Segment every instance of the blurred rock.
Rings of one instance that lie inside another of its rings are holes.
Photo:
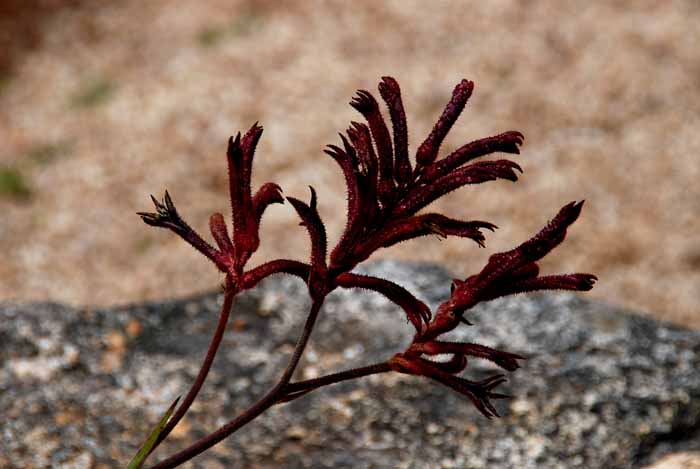
[[[700,469],[700,453],[696,452],[692,453],[677,453],[669,455],[652,465],[646,467],[645,469]]]
[[[520,296],[481,305],[468,317],[476,326],[459,330],[460,336],[531,357],[503,388],[515,398],[497,404],[504,418],[488,421],[475,411],[470,403],[447,389],[424,380],[392,374],[376,376],[323,389],[290,404],[272,409],[233,437],[196,459],[196,467],[371,467],[636,468],[655,463],[669,453],[699,450],[700,377],[696,371],[700,358],[700,334],[648,320],[606,305],[565,294]],[[132,456],[147,433],[175,397],[185,392],[196,374],[217,317],[221,294],[212,293],[187,299],[100,310],[79,310],[52,303],[0,305],[0,415],[0,467],[120,467]],[[155,454],[155,462],[223,424],[270,387],[286,363],[309,304],[304,285],[297,279],[277,276],[238,299],[232,318],[246,323],[245,331],[230,327],[206,384],[184,424]],[[400,312],[380,296],[356,291],[340,291],[329,297],[307,352],[316,374],[373,363],[390,357],[411,339],[411,327]],[[433,305],[448,295],[450,276],[434,266],[384,262],[370,265],[372,274],[394,279]],[[477,377],[493,371],[487,363],[471,362],[466,375]]]

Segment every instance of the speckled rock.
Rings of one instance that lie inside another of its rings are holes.
[[[518,296],[482,305],[469,316],[476,326],[457,331],[459,336],[530,357],[502,388],[516,398],[498,404],[503,418],[490,421],[478,414],[469,402],[445,388],[415,377],[387,374],[325,388],[288,405],[275,408],[186,467],[316,467],[635,468],[653,463],[671,452],[697,450],[700,433],[700,334],[644,319],[604,304],[592,303],[571,294]],[[192,298],[98,310],[75,310],[56,304],[0,304],[0,416],[0,467],[120,467],[131,457],[151,426],[176,396],[185,392],[196,373],[217,318],[221,295],[213,293]],[[177,450],[226,422],[270,387],[286,363],[308,306],[305,287],[297,278],[275,277],[240,298],[235,307],[231,325],[206,385],[188,416],[156,453],[153,462]],[[305,378],[386,359],[409,342],[412,329],[397,309],[378,295],[342,290],[328,299],[298,375]],[[448,295],[449,274],[434,266],[384,262],[370,265],[373,274],[395,279],[433,305]],[[477,377],[491,371],[489,364],[473,362],[466,373]]]

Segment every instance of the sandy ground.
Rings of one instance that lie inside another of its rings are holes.
[[[316,188],[332,242],[344,225],[345,196],[339,170],[321,149],[358,116],[347,104],[358,87],[375,91],[380,76],[393,75],[401,85],[408,116],[411,148],[415,149],[429,131],[456,83],[463,77],[476,81],[475,93],[444,147],[444,153],[469,140],[515,128],[527,136],[519,162],[526,173],[516,185],[506,181],[464,188],[432,207],[452,216],[492,221],[500,227],[483,250],[464,240],[422,239],[380,252],[379,256],[438,262],[462,277],[478,271],[490,253],[512,247],[534,233],[567,201],[587,199],[585,210],[566,242],[542,265],[547,272],[591,271],[601,278],[591,296],[694,327],[700,327],[700,190],[697,182],[700,175],[700,4],[696,1],[559,1],[433,2],[411,1],[312,2],[153,1],[47,2],[41,17],[25,16],[0,81],[0,280],[0,300],[52,300],[85,305],[102,305],[184,295],[217,286],[221,278],[208,263],[170,233],[145,226],[134,213],[151,209],[148,195],[170,191],[182,215],[203,232],[211,211],[228,213],[224,149],[228,136],[258,121],[265,127],[255,166],[255,182],[277,181],[288,195],[308,198],[308,184]],[[289,204],[270,209],[263,220],[262,245],[252,264],[280,256],[305,259],[309,242]]]

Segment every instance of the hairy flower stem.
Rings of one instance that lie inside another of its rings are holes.
[[[278,382],[268,393],[237,417],[215,431],[197,441],[190,446],[153,466],[151,469],[167,469],[175,467],[184,462],[189,460],[205,451],[220,442],[251,421],[278,402],[285,395],[287,386],[302,356],[311,334],[323,302],[323,298],[314,300],[312,304],[301,335],[298,340],[291,358]]]
[[[190,389],[179,407],[163,429],[149,454],[153,452],[158,446],[172,431],[189,409],[196,398],[207,376],[217,352],[223,337],[233,304],[235,297],[239,290],[227,278],[224,294],[224,299],[216,329],[210,343],[207,353],[196,378]]]

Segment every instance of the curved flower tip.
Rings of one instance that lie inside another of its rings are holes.
[[[598,280],[597,276],[590,274],[572,274],[578,277],[579,282],[578,283],[579,286],[578,291],[588,291],[592,289],[595,284]]]
[[[257,223],[259,224],[265,209],[272,204],[284,204],[284,198],[282,195],[282,190],[280,186],[274,183],[268,182],[260,187],[254,196],[252,201],[253,209]]]
[[[580,215],[585,199],[580,201],[573,201],[562,207],[555,217],[547,226],[560,227],[566,228],[575,222]]]
[[[574,223],[578,218],[581,212],[584,201],[577,202],[573,201],[561,208],[555,217],[549,221],[543,229],[532,238],[519,246],[516,250],[521,252],[523,261],[532,262],[539,260],[551,251],[565,239],[568,227]]]
[[[302,221],[300,225],[305,226],[309,234],[311,242],[311,264],[310,275],[314,277],[308,283],[317,282],[320,284],[314,286],[313,290],[316,292],[324,291],[327,285],[325,285],[327,268],[326,260],[327,248],[327,240],[325,227],[317,210],[317,200],[316,193],[313,187],[309,186],[311,193],[311,199],[308,205],[302,201],[293,197],[286,198],[297,212]]]
[[[351,100],[349,104],[359,112],[362,114],[369,112],[378,107],[376,100],[371,93],[365,90],[358,90],[355,95]]]
[[[403,309],[407,318],[419,332],[430,322],[432,315],[429,307],[423,302],[417,298],[406,289],[395,283],[385,279],[369,276],[351,273],[344,273],[336,277],[336,284],[344,288],[359,288],[371,290],[380,293]]]
[[[520,149],[519,147],[523,145],[524,141],[524,136],[521,132],[517,131],[509,131],[493,138],[497,139],[497,143],[498,151],[506,153],[516,154],[520,154]]]
[[[257,120],[250,128],[246,133],[242,141],[241,145],[244,150],[250,151],[254,150],[264,129]]]

